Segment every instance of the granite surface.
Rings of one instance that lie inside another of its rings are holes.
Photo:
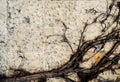
[[[105,12],[106,10],[106,0],[0,0],[0,74],[5,74],[6,76],[10,76],[14,74],[14,71],[11,69],[23,69],[32,73],[34,72],[45,71],[57,68],[59,67],[68,61],[73,53],[69,45],[64,41],[64,36],[63,38],[66,29],[64,27],[61,21],[62,21],[66,24],[68,28],[66,32],[66,36],[68,39],[72,47],[74,52],[76,51],[81,31],[83,28],[85,24],[85,22],[91,23],[95,17],[97,17],[101,12]],[[85,36],[85,40],[89,40],[93,39],[98,36],[103,32],[101,32],[102,28],[101,25],[97,23],[93,24],[95,25],[90,25],[84,34]],[[113,75],[108,71],[99,76],[102,76],[110,79],[118,77],[117,75]],[[52,79],[48,79],[48,82],[66,82],[62,79],[50,78]],[[88,67],[88,69],[91,65],[90,61],[85,64],[79,64],[84,67]],[[108,43],[108,45],[106,45],[105,51],[107,51],[112,43]],[[94,12],[88,11],[92,9],[98,12]],[[107,0],[109,4],[112,0]],[[92,62],[95,60],[91,60]]]

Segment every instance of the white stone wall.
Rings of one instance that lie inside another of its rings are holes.
[[[71,44],[74,51],[76,51],[81,31],[83,27],[87,21],[90,23],[92,22],[94,18],[98,16],[101,12],[105,12],[106,10],[106,0],[0,0],[0,73],[9,76],[14,72],[10,69],[23,69],[30,72],[35,72],[49,70],[60,67],[62,65],[68,61],[73,52],[71,50],[69,46],[66,42],[63,42],[63,37],[65,29],[61,22],[59,21],[63,21],[68,27],[67,32],[66,30],[66,35]],[[102,28],[99,24],[95,24],[90,26],[88,30],[86,31],[85,36],[85,40],[88,40],[93,39],[97,36],[101,34],[101,30]],[[93,9],[97,11],[96,15],[94,12],[89,12],[89,9]],[[47,82],[54,82],[51,79]],[[107,0],[109,4],[112,0]],[[54,81],[57,82],[62,82],[61,80],[59,81]]]

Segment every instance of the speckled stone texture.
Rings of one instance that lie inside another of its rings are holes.
[[[66,24],[68,28],[66,32],[66,36],[68,39],[74,51],[75,52],[77,48],[79,37],[80,39],[80,34],[85,24],[85,22],[91,23],[95,17],[97,17],[101,12],[105,12],[106,10],[106,0],[0,0],[0,74],[5,74],[6,76],[10,76],[14,74],[13,70],[11,69],[23,69],[32,73],[34,72],[45,71],[57,68],[59,67],[68,61],[73,52],[72,52],[70,47],[69,46],[65,41],[64,43],[64,37],[63,39],[65,29],[63,25],[60,21],[62,21]],[[101,29],[102,29],[101,25],[100,25],[96,23],[96,24],[89,26],[89,27],[86,31],[85,36],[85,40],[89,40],[93,39],[99,35],[101,34]],[[56,78],[51,78],[47,80],[49,81],[47,82],[65,82],[64,80],[60,78],[56,80]],[[109,75],[109,73],[105,73],[106,78],[115,78],[118,76],[113,75]],[[90,9],[93,9],[97,11],[96,15],[94,12],[89,12]],[[83,66],[88,66],[89,68],[89,64],[83,64]],[[109,4],[112,0],[107,0]],[[109,77],[106,76],[108,75]]]

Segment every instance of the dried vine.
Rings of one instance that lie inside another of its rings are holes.
[[[95,18],[93,22],[89,24],[87,23],[85,23],[85,25],[79,41],[79,44],[77,49],[76,52],[74,52],[69,61],[60,67],[61,68],[54,69],[50,71],[46,71],[32,74],[28,72],[21,70],[15,70],[16,72],[20,72],[20,73],[14,76],[9,78],[5,77],[2,77],[0,80],[0,82],[30,82],[32,80],[39,80],[39,82],[46,82],[47,80],[47,78],[59,77],[64,78],[66,82],[76,82],[69,78],[68,77],[68,73],[75,72],[78,76],[80,80],[81,78],[81,82],[87,82],[95,78],[101,73],[107,70],[115,71],[113,70],[118,69],[120,69],[120,66],[117,67],[119,68],[113,68],[114,65],[118,65],[118,61],[120,60],[120,53],[115,53],[116,50],[120,44],[120,2],[116,2],[116,0],[113,0],[112,2],[107,8],[105,13],[101,13],[100,15]],[[92,68],[87,68],[81,67],[80,68],[79,63],[82,62],[89,60],[90,59],[84,60],[83,59],[83,58],[89,49],[90,50],[92,48],[99,48],[98,51],[98,52],[104,48],[107,42],[112,42],[114,43],[110,50],[106,53],[105,54],[103,58],[96,64],[91,67]],[[85,37],[84,34],[86,27],[95,23],[100,23],[103,28],[102,33],[102,34],[97,37],[93,40],[85,41],[84,38]],[[117,15],[112,14],[113,7],[116,7],[118,10]],[[72,47],[71,47],[69,42],[64,32],[64,38],[65,42],[67,42],[71,49],[73,51]],[[112,17],[113,19],[112,23],[106,24],[106,22],[109,17]],[[62,21],[61,21],[63,25],[65,28],[65,33],[67,29],[67,28],[66,24]],[[115,25],[110,32],[106,33],[111,27],[114,23]],[[116,78],[116,82],[120,81],[119,77],[117,80]],[[98,19],[103,16],[104,17],[100,20],[98,20]],[[109,56],[113,55],[113,57],[112,58]],[[97,47],[100,45],[101,45],[101,47]],[[93,9],[92,10],[93,12]]]

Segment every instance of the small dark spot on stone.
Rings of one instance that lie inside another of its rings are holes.
[[[8,28],[8,33],[9,31],[10,35],[14,32],[14,27],[10,27],[12,28]]]
[[[22,53],[22,51],[20,50],[18,50],[17,53]]]
[[[20,56],[19,57],[23,59],[26,57]]]
[[[22,11],[19,9],[16,10],[20,13]]]
[[[8,18],[11,18],[11,12],[8,12]]]
[[[23,17],[25,18],[25,22],[29,24],[30,24],[30,18],[28,17]]]
[[[4,41],[0,41],[0,43],[6,43]]]
[[[117,5],[120,10],[120,2],[117,2]]]
[[[14,29],[14,27],[11,27],[11,29]]]

